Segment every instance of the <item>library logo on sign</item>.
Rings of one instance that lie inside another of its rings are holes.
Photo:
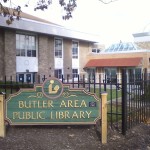
[[[42,90],[44,94],[46,97],[54,99],[60,97],[63,91],[63,86],[60,80],[56,78],[51,78],[47,79],[43,84],[43,86]]]

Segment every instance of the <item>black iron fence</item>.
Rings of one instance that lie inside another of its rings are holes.
[[[21,82],[17,82],[13,80],[12,76],[8,77],[7,78],[5,75],[4,80],[0,81],[0,93],[5,94],[5,98],[8,98],[10,94],[12,94],[17,92],[21,89],[19,88],[33,88],[34,86],[34,84],[27,83]]]
[[[146,74],[130,74],[129,78],[126,73],[126,70],[123,70],[122,79],[123,77],[122,88],[123,86],[122,93],[122,133],[125,134],[127,130],[140,123],[143,122],[147,121],[150,117],[150,74],[144,73]]]
[[[98,75],[86,76],[85,75],[81,76],[76,76],[76,77],[69,75],[67,75],[66,79],[62,74],[62,76],[61,80],[63,84],[70,84],[71,89],[72,88],[84,88],[89,92],[95,93],[100,99],[101,95],[100,93],[101,93],[105,91],[108,93],[107,102],[108,100],[108,122],[111,127],[114,128],[114,127],[120,131],[125,135],[127,130],[138,124],[138,123],[146,121],[150,116],[150,75],[146,74],[134,75],[136,74],[128,75],[124,69],[122,72],[121,83],[119,82],[117,74],[114,81],[114,75],[113,77],[109,76],[109,81],[108,83],[107,76]],[[1,93],[5,93],[5,98],[8,98],[9,94],[15,93],[16,92],[21,88],[33,88],[35,84],[20,82],[14,82],[11,77],[7,78],[5,77],[4,81],[0,81],[0,91]],[[35,81],[36,83],[43,82],[49,77],[43,76],[39,76],[36,78],[34,78],[38,81]]]

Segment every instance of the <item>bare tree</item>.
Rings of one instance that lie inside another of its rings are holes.
[[[0,3],[0,15],[5,17],[9,17],[8,18],[6,21],[7,25],[12,24],[12,23],[14,20],[15,19],[19,20],[21,17],[21,6],[12,7],[12,1],[10,0],[1,0]],[[69,20],[68,19],[72,18],[72,13],[75,9],[77,7],[77,3],[75,2],[78,0],[59,0],[59,3],[62,8],[63,6],[64,12],[65,10],[65,15],[61,17],[65,20]],[[37,4],[35,8],[34,9],[35,11],[39,10],[43,10],[48,9],[48,7],[52,4],[52,0],[37,0]],[[112,3],[110,2],[118,1],[116,0],[98,0],[101,2],[105,4]],[[10,7],[5,7],[2,3],[2,2],[6,3],[10,3]],[[25,7],[29,7],[27,6],[29,5],[31,0],[27,0],[27,3],[26,1]]]

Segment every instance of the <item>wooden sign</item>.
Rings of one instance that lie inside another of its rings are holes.
[[[98,119],[100,119],[100,107],[100,99],[99,99],[93,94],[88,92],[83,89],[72,89],[71,90],[70,85],[61,84],[63,83],[59,80],[55,78],[49,78],[41,85],[37,85],[32,89],[22,89],[17,93],[13,95],[10,96],[6,101],[6,118],[9,122],[10,124],[15,125],[35,125],[33,124],[40,125],[49,124],[49,125],[53,124],[57,125],[62,124],[95,124]]]

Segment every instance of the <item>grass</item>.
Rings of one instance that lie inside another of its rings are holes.
[[[121,116],[122,112],[122,106],[121,105],[115,106],[117,105],[112,105],[112,107],[109,103],[107,106],[107,118],[108,122],[117,122],[122,119],[122,114]]]
[[[149,101],[150,103],[150,86],[149,84],[146,88],[145,96],[148,102]]]
[[[122,95],[121,91],[122,92],[121,90],[117,90],[116,92],[116,89],[107,89],[106,93],[107,92],[108,93],[107,100],[110,101],[111,99],[115,99],[121,97]],[[95,93],[97,96],[98,97],[100,97],[100,92],[98,88],[96,88]],[[90,92],[94,92],[94,90],[92,87]],[[104,89],[101,89],[101,91],[104,91]]]
[[[108,104],[107,107],[107,118],[108,122],[117,122],[122,119],[122,114],[121,116],[122,110],[122,106],[118,104],[117,106],[116,106],[115,102],[114,104],[110,105],[112,104]],[[118,98],[120,98],[122,96],[122,92],[121,90],[111,89],[107,89],[106,93],[107,92],[108,93],[107,100],[108,101]],[[100,94],[99,89],[95,89],[95,92],[98,97],[100,97]],[[92,87],[90,92],[94,92],[94,90]],[[102,92],[104,89],[101,89]]]

